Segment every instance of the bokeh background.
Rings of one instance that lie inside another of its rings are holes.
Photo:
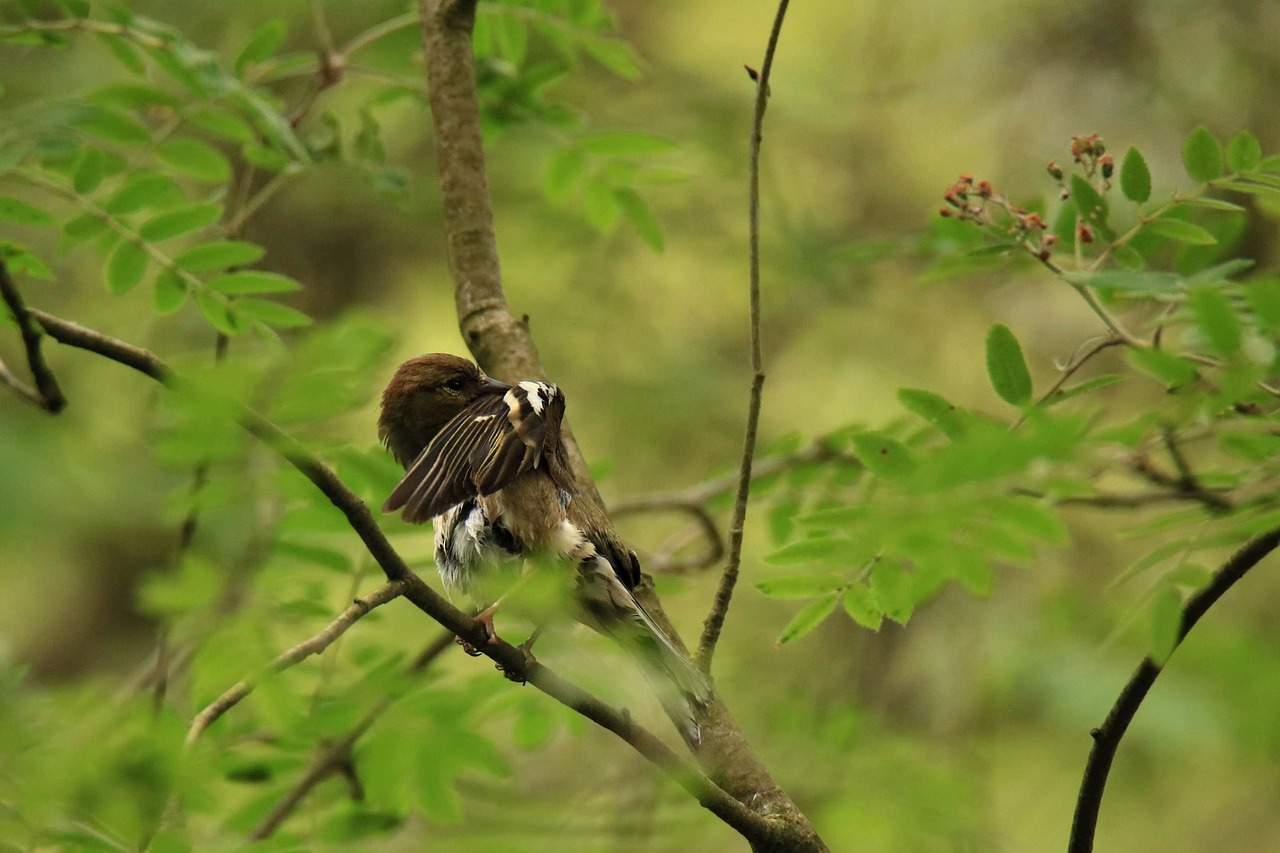
[[[793,4],[775,64],[763,167],[765,397],[762,446],[797,431],[809,438],[855,423],[878,428],[901,416],[898,387],[929,388],[976,410],[1003,411],[985,376],[982,341],[991,322],[1005,322],[1022,338],[1038,386],[1098,325],[1067,286],[1031,269],[993,266],[969,276],[932,276],[940,193],[963,171],[987,178],[1015,199],[1053,194],[1043,164],[1064,159],[1070,135],[1099,132],[1116,152],[1136,144],[1150,161],[1158,193],[1178,186],[1180,139],[1202,122],[1223,137],[1245,126],[1272,152],[1279,137],[1280,9],[1264,0],[1059,3],[826,0]],[[567,392],[572,423],[610,501],[689,485],[730,470],[738,456],[748,388],[746,159],[753,89],[741,65],[758,65],[774,6],[758,0],[614,0],[617,31],[642,57],[643,77],[625,80],[587,62],[549,95],[578,119],[577,129],[514,124],[490,140],[489,167],[508,297],[516,314],[527,314],[549,373]],[[1063,849],[1092,728],[1147,647],[1132,622],[1143,584],[1109,584],[1153,540],[1130,536],[1141,514],[1078,509],[1069,515],[1070,543],[1042,551],[1032,567],[1001,569],[988,599],[950,589],[901,625],[871,633],[839,614],[798,643],[774,647],[796,605],[764,597],[750,584],[771,574],[760,516],[751,517],[742,586],[717,659],[717,683],[758,751],[836,851],[1037,851]],[[166,405],[148,381],[95,358],[54,349],[50,357],[72,404],[58,419],[0,396],[0,661],[27,666],[27,687],[46,692],[74,727],[74,705],[116,695],[154,653],[158,625],[139,605],[138,585],[170,562],[190,471],[154,452]],[[1120,753],[1102,810],[1099,850],[1280,850],[1280,623],[1273,617],[1280,581],[1264,566],[1197,628],[1143,707]],[[412,191],[392,205],[351,169],[324,167],[289,184],[266,205],[246,235],[269,249],[265,264],[308,285],[292,303],[322,320],[343,317],[388,336],[373,377],[386,376],[401,358],[432,350],[462,351],[445,261],[428,117],[421,104],[406,100],[380,113],[389,162],[405,170]],[[405,849],[626,850],[740,850],[740,841],[608,735],[560,720],[567,728],[534,750],[510,752],[511,775],[465,780],[458,822],[414,824],[396,837]],[[547,160],[574,133],[618,130],[654,134],[675,144],[655,160],[684,179],[641,190],[663,226],[665,251],[655,252],[628,226],[599,234],[574,198],[551,205],[542,191]],[[154,319],[143,290],[119,299],[104,294],[92,252],[59,259],[57,281],[27,287],[29,302],[194,364],[212,357],[212,333],[193,318]],[[128,8],[176,25],[197,43],[230,57],[267,16],[288,19],[290,49],[315,45],[310,11],[304,2],[130,2]],[[0,47],[0,82],[9,108],[80,91],[118,73],[99,47],[78,50]],[[695,635],[717,579],[714,572],[657,578],[667,608],[686,637]],[[198,539],[228,567],[254,546],[241,514],[213,506]],[[336,446],[374,447],[375,377],[359,410],[306,437]],[[325,2],[338,41],[404,9],[398,2]],[[594,642],[567,631],[540,654],[591,683],[608,682],[575,647]],[[357,631],[390,631],[412,649],[431,633],[408,607],[395,606]],[[655,548],[679,519],[626,519],[625,533]],[[358,80],[321,96],[319,107],[343,115],[367,96]],[[411,33],[382,42],[371,63],[416,49]],[[513,688],[491,674],[470,688],[498,703]],[[319,579],[333,613],[348,592],[346,579]],[[446,678],[473,677],[477,663],[459,658],[441,665]],[[1274,231],[1250,235],[1264,267],[1274,253]],[[234,496],[244,475],[228,469],[211,476]],[[15,334],[0,341],[6,363],[22,364]],[[402,535],[406,551],[425,560],[425,538]],[[279,632],[280,648],[306,636],[301,627]],[[613,692],[657,718],[625,685]]]

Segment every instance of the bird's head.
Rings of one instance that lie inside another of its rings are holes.
[[[480,396],[487,394],[504,394],[511,386],[488,377],[472,361],[445,353],[432,353],[408,360],[399,366],[383,393],[378,424],[380,438],[402,465],[410,465],[442,427]]]

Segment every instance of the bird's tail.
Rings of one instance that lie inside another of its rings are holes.
[[[624,629],[616,632],[618,641],[630,653],[653,688],[656,696],[682,737],[691,748],[699,746],[701,735],[699,723],[711,699],[712,691],[708,679],[670,639],[641,605],[632,598],[635,608]]]

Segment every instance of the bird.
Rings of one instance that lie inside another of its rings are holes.
[[[435,562],[447,592],[462,591],[482,606],[488,578],[508,576],[516,565],[522,577],[533,563],[572,567],[574,615],[586,625],[616,640],[637,661],[684,740],[695,747],[699,739],[699,720],[711,697],[710,683],[656,623],[634,595],[642,573],[637,555],[622,542],[596,498],[580,487],[569,464],[561,434],[566,399],[557,385],[531,379],[508,384],[489,377],[472,361],[447,353],[431,353],[407,360],[396,369],[382,396],[378,422],[379,438],[406,472],[383,505],[383,512],[399,512],[407,523],[433,522]],[[492,642],[495,638],[492,615],[510,592],[478,613]],[[524,648],[538,635],[539,625]]]

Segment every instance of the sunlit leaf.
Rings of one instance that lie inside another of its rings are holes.
[[[813,631],[834,611],[839,601],[839,593],[830,593],[815,600],[805,607],[791,620],[777,640],[777,645],[780,646],[798,639]]]
[[[899,442],[881,434],[873,432],[866,432],[853,436],[852,441],[855,453],[864,466],[873,473],[887,479],[899,478],[908,475],[916,469],[917,463],[911,451]]]
[[[1230,303],[1220,290],[1208,287],[1201,287],[1195,289],[1188,297],[1187,304],[1196,318],[1199,329],[1214,351],[1220,355],[1229,356],[1239,351],[1242,344],[1242,333],[1238,317]]]
[[[955,439],[962,436],[972,418],[970,413],[957,407],[939,395],[926,390],[903,388],[898,391],[898,398],[903,406],[934,426],[949,438]]]
[[[830,574],[806,574],[772,578],[756,583],[757,589],[766,595],[776,598],[806,598],[838,590],[847,583],[841,576]]]
[[[179,255],[175,260],[178,265],[191,272],[202,272],[223,269],[255,263],[264,256],[265,250],[262,246],[244,241],[217,241],[194,247]]]
[[[193,204],[177,208],[157,216],[141,225],[139,229],[140,236],[149,241],[160,242],[197,231],[207,227],[218,221],[222,214],[222,206],[217,204]]]
[[[1136,367],[1152,376],[1170,389],[1176,389],[1192,383],[1199,377],[1196,367],[1184,359],[1163,350],[1155,349],[1129,349],[1126,356]]]
[[[30,226],[48,226],[56,224],[56,220],[48,213],[32,204],[12,196],[0,195],[0,221],[14,224]]]
[[[1227,146],[1226,153],[1226,162],[1231,171],[1238,173],[1245,173],[1257,170],[1262,163],[1262,151],[1261,146],[1257,138],[1247,131],[1242,130],[1232,137]]]
[[[235,302],[236,310],[245,316],[258,320],[268,325],[285,328],[291,328],[309,325],[313,322],[311,318],[299,310],[272,301],[253,299],[242,299]]]
[[[227,295],[247,295],[291,292],[299,290],[301,286],[296,280],[284,275],[256,270],[244,270],[216,276],[207,282],[208,286]]]
[[[853,583],[843,590],[842,602],[847,613],[857,624],[873,631],[878,631],[883,621],[883,613],[878,605],[872,592],[868,587],[860,583]]]
[[[648,246],[655,251],[661,252],[664,247],[664,239],[661,225],[647,204],[632,190],[628,188],[615,189],[615,197],[623,214]]]
[[[111,293],[118,294],[126,293],[138,284],[145,274],[148,264],[148,256],[143,247],[131,241],[122,240],[116,247],[107,261],[104,273],[106,286]]]
[[[178,274],[171,270],[164,270],[155,278],[153,294],[153,306],[158,314],[163,315],[172,314],[182,307],[188,297],[188,290],[185,282]]]

